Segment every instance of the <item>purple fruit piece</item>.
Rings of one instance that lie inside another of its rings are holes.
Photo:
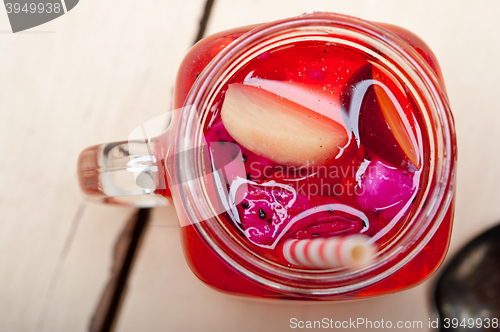
[[[237,200],[242,202],[237,206],[241,222],[241,226],[245,235],[252,243],[262,246],[268,246],[275,244],[276,240],[283,240],[290,237],[301,238],[329,237],[355,233],[359,233],[364,227],[368,227],[368,220],[361,211],[357,211],[357,215],[352,214],[355,209],[340,203],[332,197],[320,196],[294,195],[294,191],[276,186],[249,186],[246,192],[239,191]],[[358,216],[363,214],[365,221]]]
[[[247,179],[253,181],[262,181],[269,178],[273,175],[276,164],[270,160],[266,158],[260,156],[243,147],[241,147],[243,155],[243,158],[245,162],[245,166],[247,171]]]
[[[361,144],[368,150],[396,167],[411,171],[417,169],[406,155],[401,146],[396,139],[385,118],[378,102],[374,87],[369,87],[366,93],[359,118],[359,132]]]
[[[266,158],[259,156],[240,145],[243,161],[245,166],[247,179],[253,181],[262,181],[272,176],[274,171],[275,163]],[[206,140],[209,145],[216,145],[215,142],[229,142],[238,144],[227,131],[222,122],[222,120],[219,120],[211,126],[206,136]],[[233,156],[227,156],[223,153],[217,153],[217,155],[212,154],[212,158],[214,158],[214,164],[219,165],[225,165],[227,159]],[[228,150],[234,150],[233,148]]]
[[[341,98],[345,111],[346,123],[350,124],[355,136],[366,149],[391,164],[399,168],[410,171],[415,171],[416,169],[399,144],[385,118],[372,83],[372,64],[367,64],[359,69],[349,80],[341,94]]]
[[[213,126],[206,136],[206,141],[209,147],[211,160],[215,169],[219,170],[223,170],[229,185],[236,177],[246,178],[246,172],[242,157],[242,152],[240,147],[227,132],[220,122]]]
[[[209,142],[210,153],[213,164],[213,168],[223,173],[228,185],[238,178],[246,179],[247,175],[240,147],[238,144],[229,142]]]
[[[235,141],[229,134],[225,128],[221,120],[219,120],[211,126],[205,138],[207,143],[214,142],[235,142]]]
[[[392,219],[404,206],[411,198],[415,190],[416,186],[413,181],[414,173],[403,170],[390,165],[377,158],[373,158],[362,177],[360,184],[356,191],[358,195],[357,200],[362,209],[368,212],[373,212],[385,219]]]
[[[248,186],[248,191],[237,193],[244,196],[236,201],[242,201],[237,207],[238,209],[242,228],[248,240],[258,245],[263,245],[267,246],[273,244],[280,232],[289,221],[291,217],[289,213],[292,207],[294,194],[291,191],[277,187],[273,188],[269,187],[265,189],[255,186]]]

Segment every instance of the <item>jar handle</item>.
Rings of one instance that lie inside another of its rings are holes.
[[[164,120],[157,117],[147,122],[134,130],[127,141],[109,143],[92,146],[81,152],[78,161],[78,176],[81,189],[87,199],[107,203],[136,206],[137,207],[151,207],[169,205],[170,192],[166,179],[166,170],[164,164],[168,149],[169,135],[170,131],[166,130],[160,135],[151,138],[147,133],[154,123],[157,127],[159,122],[165,124]]]

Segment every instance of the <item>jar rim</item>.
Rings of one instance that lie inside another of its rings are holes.
[[[282,293],[314,295],[334,295],[358,290],[386,278],[405,265],[428,243],[441,223],[452,201],[455,181],[456,146],[453,120],[444,89],[430,65],[409,45],[402,39],[390,31],[378,25],[345,15],[326,13],[307,13],[301,16],[261,25],[243,35],[223,49],[202,72],[188,94],[185,105],[194,107],[185,107],[178,126],[183,129],[177,132],[174,141],[176,151],[193,151],[193,155],[181,154],[175,164],[178,178],[201,178],[202,171],[196,162],[199,158],[193,148],[200,145],[202,138],[197,107],[207,98],[205,92],[216,85],[214,81],[223,75],[228,63],[252,45],[286,31],[295,31],[300,28],[335,29],[362,37],[392,52],[410,68],[414,70],[429,98],[438,124],[435,150],[434,167],[430,168],[436,172],[426,201],[426,207],[419,215],[420,225],[425,227],[415,233],[402,251],[393,250],[391,258],[385,262],[381,260],[363,271],[337,273],[329,276],[329,272],[297,272],[285,267],[278,267],[257,261],[251,254],[226,247],[228,241],[235,240],[221,238],[223,232],[214,228],[217,223],[216,216],[204,222],[193,222],[194,227],[207,244],[230,266],[253,281]],[[210,205],[210,199],[203,194],[202,181],[195,185],[192,181],[187,185],[179,185],[179,196],[189,220],[204,220],[200,215],[200,210]],[[333,281],[339,282],[341,286],[327,287]],[[310,287],[313,279],[317,287]],[[238,255],[250,255],[245,258]]]

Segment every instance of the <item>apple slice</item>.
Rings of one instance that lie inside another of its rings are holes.
[[[340,96],[341,88],[333,91],[327,89],[323,90],[321,85],[309,83],[310,84],[295,82],[279,81],[257,78],[252,78],[245,80],[244,84],[258,87],[278,95],[282,97],[312,110],[333,120],[346,127],[342,114]]]
[[[221,115],[223,123],[230,135],[242,146],[255,153],[282,165],[298,167],[310,165],[324,165],[334,160],[342,149],[348,142],[348,136],[344,127],[337,122],[303,106],[258,87],[236,83],[229,85],[221,111]]]
[[[372,77],[378,83],[374,85],[374,90],[381,109],[385,119],[399,145],[409,160],[420,170],[421,165],[421,161],[419,157],[417,140],[414,131],[415,126],[412,120],[411,108],[403,88],[386,69],[375,63],[372,63]]]

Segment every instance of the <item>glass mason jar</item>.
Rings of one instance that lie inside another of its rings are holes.
[[[454,188],[456,173],[456,144],[454,126],[441,72],[434,55],[425,43],[409,31],[395,26],[370,22],[355,18],[331,13],[308,13],[301,16],[265,24],[245,27],[223,32],[207,37],[195,45],[185,57],[179,69],[174,93],[174,110],[168,130],[159,135],[139,140],[106,144],[89,148],[80,154],[79,175],[82,189],[88,197],[114,203],[153,206],[163,204],[161,195],[174,203],[181,225],[180,230],[185,257],[192,271],[204,282],[217,290],[239,295],[272,298],[335,300],[360,298],[389,293],[409,288],[422,282],[436,270],[444,259],[450,239],[454,208]],[[254,252],[251,245],[234,234],[221,217],[224,210],[213,188],[212,171],[204,156],[204,129],[216,96],[234,73],[265,52],[305,40],[319,40],[349,46],[379,59],[392,68],[407,86],[422,112],[429,143],[423,163],[425,180],[421,183],[414,208],[406,223],[386,246],[379,251],[371,265],[358,269],[302,269],[278,264]]]

